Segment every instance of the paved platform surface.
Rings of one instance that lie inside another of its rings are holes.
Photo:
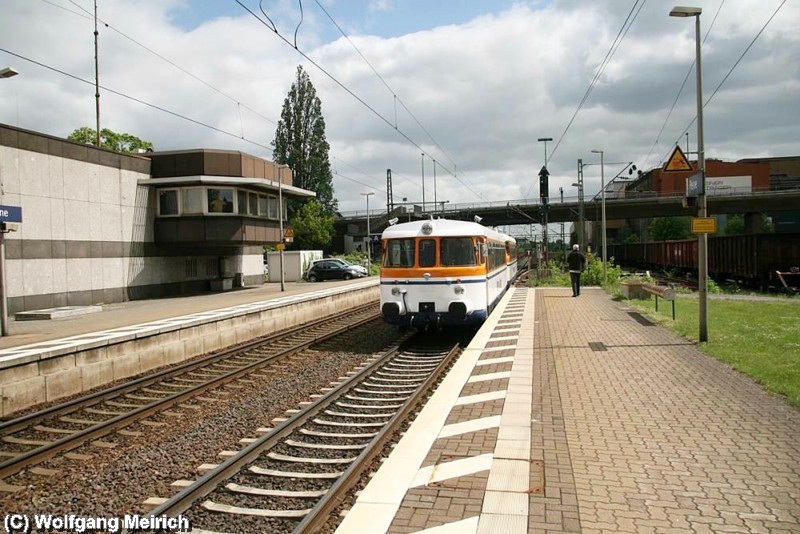
[[[133,301],[103,305],[101,312],[78,316],[47,320],[29,321],[16,321],[12,318],[9,319],[9,336],[0,337],[0,349],[14,347],[132,325],[200,312],[220,309],[242,304],[258,302],[357,283],[367,280],[377,280],[377,276],[350,281],[328,281],[316,283],[298,282],[285,283],[285,291],[281,293],[280,284],[274,283],[222,292],[212,292],[191,296]]]
[[[367,487],[337,532],[425,532],[431,534],[501,532],[667,533],[712,532],[800,533],[800,412],[749,379],[703,353],[692,344],[661,327],[649,324],[622,303],[613,302],[601,289],[585,288],[578,299],[567,289],[514,289],[476,338]]]

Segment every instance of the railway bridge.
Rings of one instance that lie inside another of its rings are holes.
[[[436,208],[432,202],[423,206],[413,203],[400,205],[396,204],[390,214],[384,209],[369,211],[371,234],[379,234],[387,226],[390,219],[411,220],[434,216],[462,220],[473,220],[477,215],[483,225],[491,226],[541,224],[544,214],[543,207],[538,199],[524,199],[479,203],[447,204],[439,202]],[[672,195],[658,194],[654,191],[632,192],[628,191],[623,193],[606,193],[606,220],[633,219],[695,215],[696,208],[685,205],[685,197],[683,193]],[[778,191],[738,192],[707,197],[709,215],[752,213],[768,213],[797,210],[800,205],[800,187]],[[582,202],[576,197],[562,199],[552,198],[547,207],[548,223],[578,222],[582,208],[585,221],[599,221],[601,217],[601,200],[598,196]],[[337,235],[365,235],[367,211],[344,212],[336,219]],[[351,225],[355,225],[361,231],[354,233]]]

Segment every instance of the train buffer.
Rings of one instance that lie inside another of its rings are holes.
[[[660,286],[648,283],[642,283],[642,289],[648,293],[655,295],[655,310],[658,311],[658,305],[659,297],[666,301],[671,302],[672,308],[672,319],[675,320],[675,301],[676,293],[674,287],[670,286]]]
[[[800,282],[800,267],[793,267],[787,272],[775,271],[776,275],[783,285],[787,292],[791,294],[800,292],[800,287],[797,287],[796,283]],[[794,282],[791,286],[787,281],[787,280]]]

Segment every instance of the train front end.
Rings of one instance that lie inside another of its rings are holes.
[[[486,302],[486,267],[482,253],[483,238],[472,223],[439,219],[428,221],[406,223],[388,228],[382,235],[381,312],[385,321],[395,325],[421,327],[434,326],[465,326],[479,324],[486,320],[488,313]]]

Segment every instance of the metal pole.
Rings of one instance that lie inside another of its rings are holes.
[[[100,104],[99,81],[99,70],[98,47],[97,11],[97,1],[95,0],[94,5],[94,37],[95,59],[95,84],[96,92],[95,96],[96,100],[96,146],[101,147],[100,118]]]
[[[434,191],[434,211],[436,210],[437,200],[437,195],[436,174],[436,161],[437,160],[433,159],[433,169]]]
[[[375,193],[369,192],[367,193],[361,193],[361,195],[366,196],[367,216],[366,214],[367,238],[367,270],[369,276],[371,265],[371,241],[370,224],[369,201],[369,197]]]
[[[696,53],[697,75],[697,131],[698,169],[701,174],[702,190],[698,198],[699,218],[707,217],[707,203],[705,187],[705,171],[703,123],[702,81],[700,16],[698,12],[696,16]],[[699,342],[708,342],[707,317],[708,313],[707,296],[707,287],[708,283],[707,234],[703,233],[698,236],[698,258],[699,264],[698,268],[699,298]]]
[[[425,178],[424,171],[424,158],[425,154],[423,152],[421,155],[421,163],[422,175],[421,173],[422,179],[422,211],[425,212],[425,191],[424,176]]]
[[[579,215],[579,233],[578,238],[581,251],[586,252],[585,234],[584,200],[583,187],[583,166],[582,159],[578,158],[578,193]]]
[[[6,289],[7,286],[6,281],[5,248],[5,232],[0,230],[0,335],[5,336],[9,336],[8,327],[8,315]]]
[[[279,241],[281,245],[279,252],[279,259],[280,281],[281,292],[285,292],[284,267],[284,253],[285,243],[283,223],[283,212],[282,189],[282,173],[280,168],[278,174],[279,185],[278,189],[279,195]]]
[[[606,225],[606,201],[605,194],[604,171],[604,152],[600,150],[601,164],[601,177],[602,199],[602,208],[601,212],[602,224],[601,226],[602,234],[603,264],[603,277],[604,283],[607,283],[607,248]]]

